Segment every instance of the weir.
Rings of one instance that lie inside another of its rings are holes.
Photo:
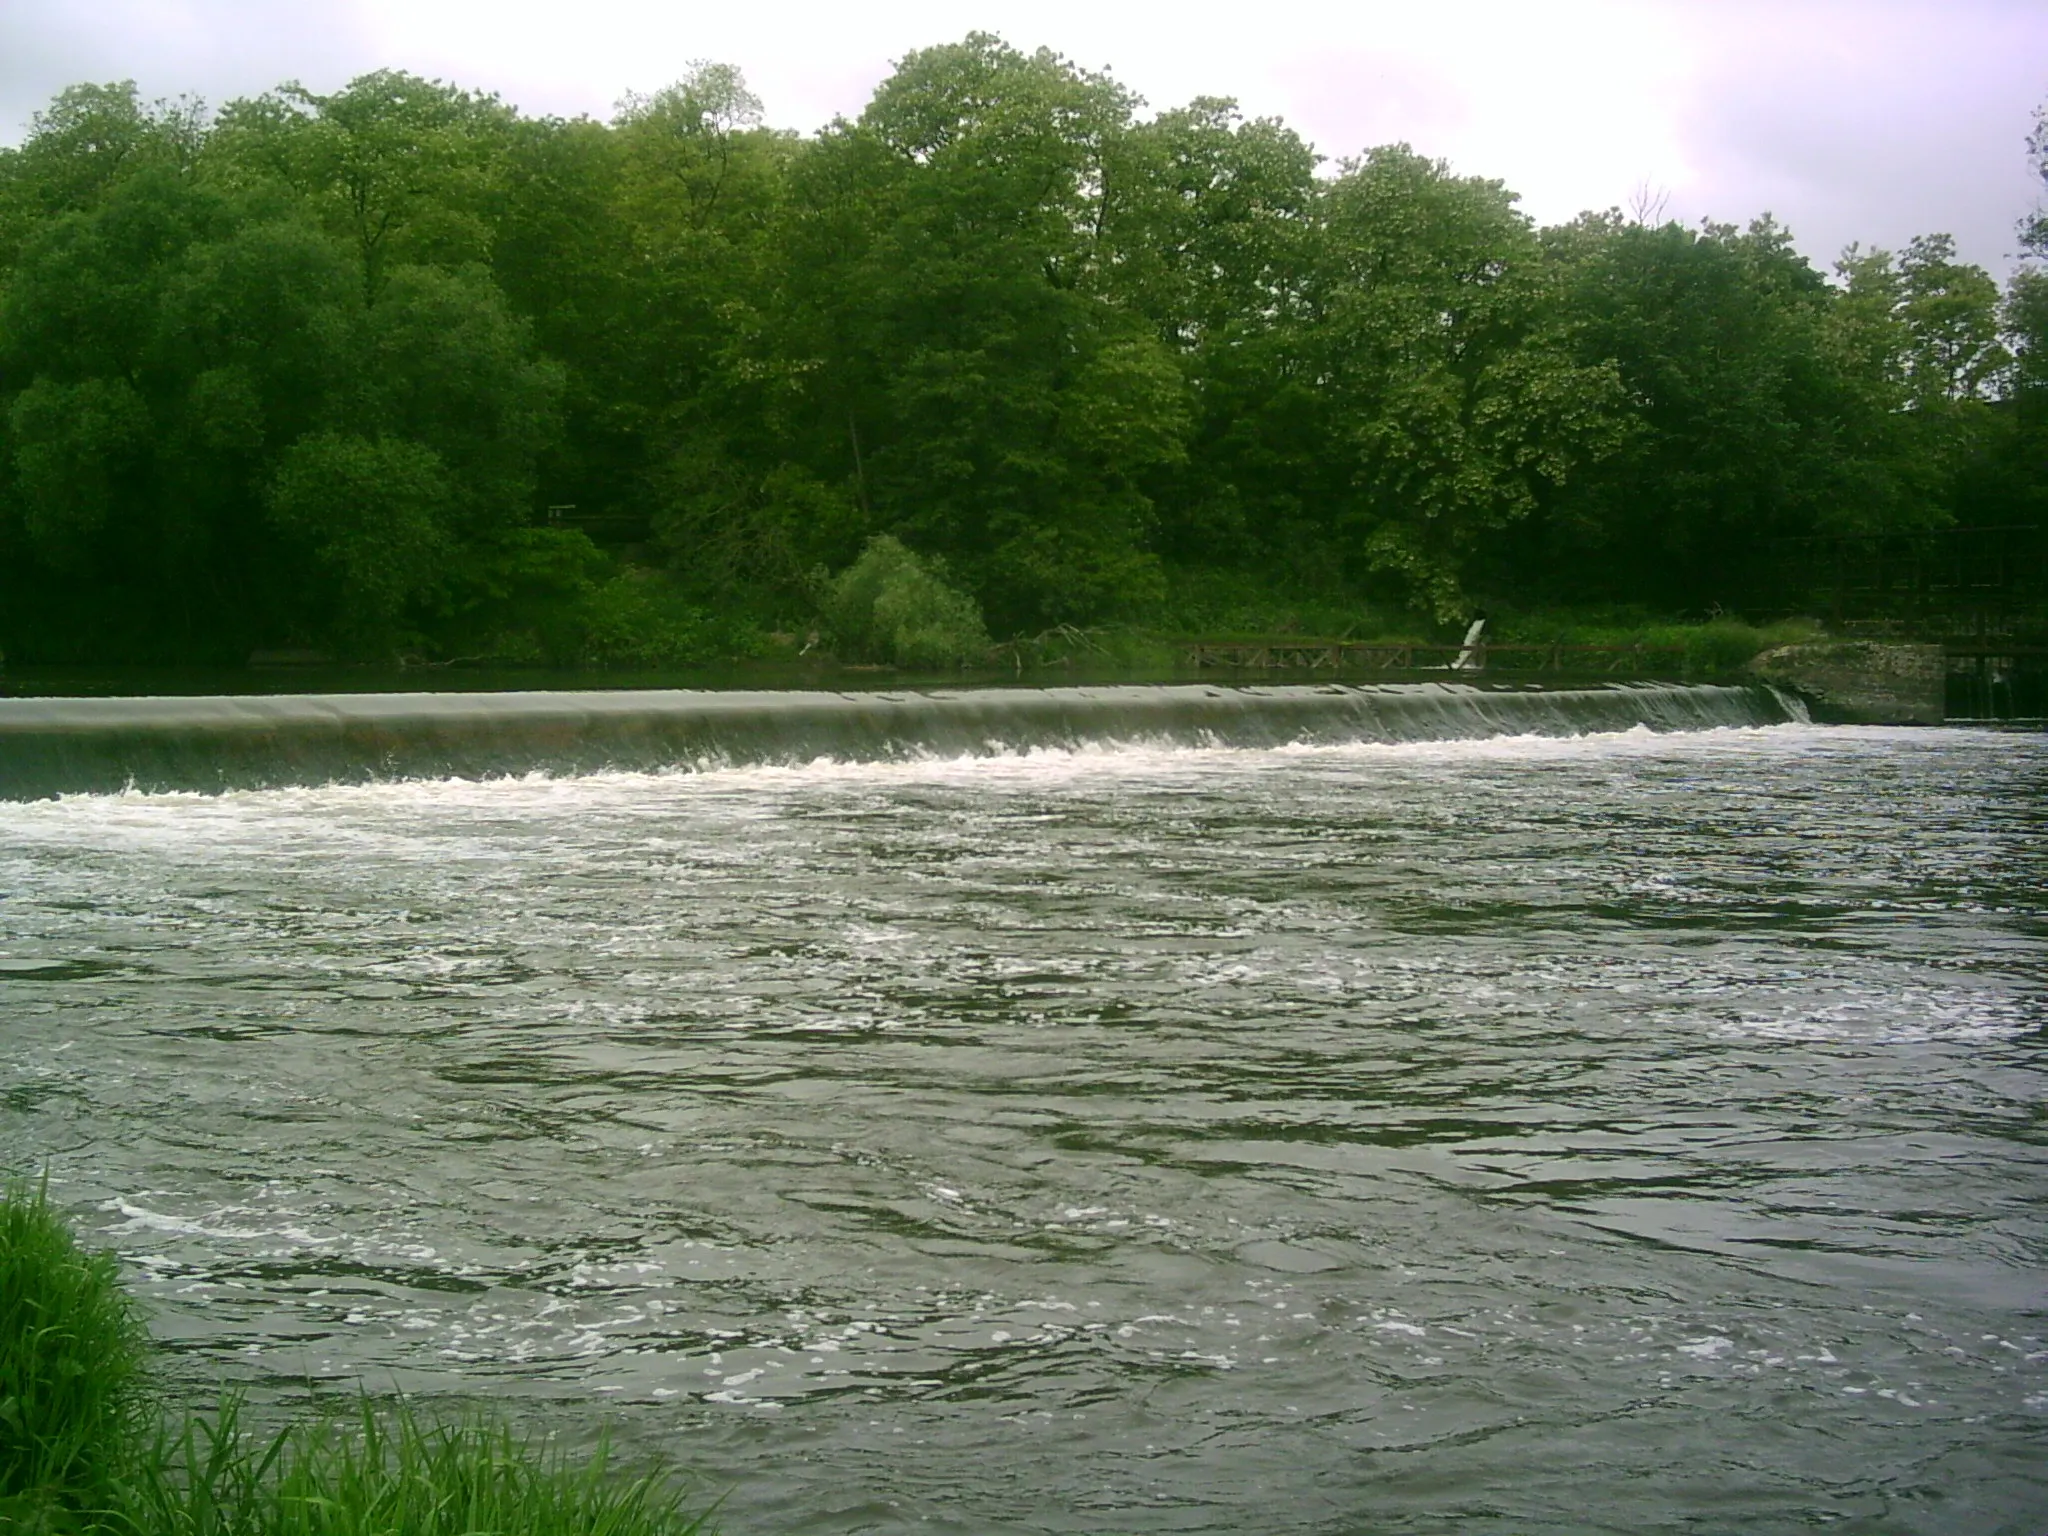
[[[1804,706],[1770,686],[1619,684],[1566,689],[1425,683],[1417,684],[1227,687],[1210,685],[952,689],[892,692],[596,691],[0,700],[0,798],[22,800],[72,793],[203,791],[397,779],[733,766],[970,755],[1136,742],[1249,747],[1356,742],[1397,743],[1524,735],[1563,737],[1641,727],[1667,732],[1805,720]]]

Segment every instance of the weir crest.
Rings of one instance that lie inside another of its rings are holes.
[[[0,699],[0,800],[121,791],[210,791],[378,780],[802,763],[822,758],[869,761],[1137,743],[1262,748],[1292,744],[1403,743],[1524,735],[1565,737],[1646,727],[1660,732],[1756,726],[1806,720],[1804,705],[1772,687],[1633,683],[1558,689],[1434,683],[1229,687],[1214,685],[948,689],[869,692],[628,691],[340,694],[279,696]]]

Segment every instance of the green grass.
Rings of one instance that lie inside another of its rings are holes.
[[[605,1444],[580,1457],[481,1414],[437,1420],[403,1402],[382,1405],[364,1397],[347,1418],[320,1417],[268,1430],[250,1423],[243,1400],[230,1392],[210,1413],[168,1403],[139,1311],[121,1287],[113,1257],[84,1251],[42,1187],[14,1183],[0,1191],[0,1531],[31,1536],[631,1536],[709,1536],[708,1516],[687,1509],[681,1487],[660,1469],[615,1467]]]
[[[1169,599],[1148,626],[1153,637],[1180,636],[1220,643],[1288,638],[1304,641],[1348,640],[1389,644],[1445,644],[1458,640],[1464,624],[1444,625],[1331,588],[1283,583],[1255,574],[1197,570],[1172,573]],[[1494,604],[1486,638],[1493,644],[1636,646],[1682,649],[1687,676],[1731,676],[1764,649],[1821,637],[1821,625],[1807,618],[1756,625],[1732,618],[1684,621],[1635,606],[1515,610]]]
[[[1631,612],[1540,612],[1502,616],[1491,625],[1489,639],[1498,644],[1637,645],[1683,649],[1689,675],[1722,675],[1736,673],[1753,657],[1773,647],[1821,638],[1821,628],[1814,620],[1796,619],[1759,626],[1728,618],[1684,624]]]
[[[1635,647],[1683,653],[1683,675],[1694,678],[1732,677],[1755,656],[1772,647],[1821,638],[1821,626],[1809,620],[1792,620],[1761,626],[1730,619],[1684,623],[1636,614],[1541,612],[1496,617],[1489,625],[1486,639],[1495,646],[1538,645]],[[1162,633],[1132,627],[1081,630],[1064,628],[994,648],[995,664],[1021,672],[1080,667],[1158,674],[1171,671],[1183,654],[1180,640]],[[1360,612],[1349,625],[1287,629],[1278,624],[1240,629],[1219,627],[1199,633],[1208,644],[1287,639],[1301,644],[1347,640],[1378,644],[1455,644],[1459,631],[1446,630],[1431,637],[1425,626],[1371,623],[1372,616]],[[1280,619],[1298,618],[1298,610],[1278,613]]]
[[[707,1529],[704,1517],[685,1509],[681,1490],[658,1470],[615,1470],[605,1447],[581,1459],[483,1416],[435,1422],[406,1405],[380,1406],[364,1398],[352,1418],[293,1425],[267,1434],[245,1425],[242,1402],[230,1396],[212,1415],[191,1415],[163,1430],[139,1454],[128,1504],[128,1529],[153,1536],[493,1536],[684,1536]]]
[[[41,1187],[13,1183],[0,1194],[0,1529],[12,1518],[24,1525],[78,1523],[110,1508],[116,1498],[128,1449],[144,1431],[150,1400],[148,1336],[135,1306],[120,1287],[113,1257],[82,1251]]]

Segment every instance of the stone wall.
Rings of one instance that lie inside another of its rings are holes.
[[[1940,725],[1945,717],[1946,659],[1942,645],[1843,641],[1796,644],[1764,652],[1748,665],[1761,679],[1805,697],[1814,719],[1830,723]]]

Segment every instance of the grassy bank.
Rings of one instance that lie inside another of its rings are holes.
[[[1277,644],[1309,646],[1344,642],[1383,646],[1443,646],[1455,644],[1464,632],[1411,624],[1362,622],[1311,627],[1286,622],[1293,616],[1282,612],[1276,623],[1173,633],[1143,628],[1065,629],[995,647],[994,665],[1023,674],[1079,670],[1126,671],[1135,676],[1169,676],[1184,668],[1185,655],[1194,645]],[[1485,640],[1492,646],[1612,647],[1678,657],[1685,677],[1703,679],[1734,676],[1755,656],[1774,647],[1819,638],[1824,632],[1813,620],[1789,620],[1761,626],[1731,619],[1685,622],[1597,615],[1531,614],[1490,621]]]
[[[1243,579],[1219,580],[1215,573],[1179,572],[1154,611],[1114,625],[1061,626],[991,644],[970,596],[946,587],[944,568],[927,565],[892,540],[878,541],[837,584],[816,642],[837,660],[935,669],[1006,670],[1018,675],[1052,671],[1086,671],[1163,679],[1182,669],[1191,646],[1242,644],[1440,646],[1462,639],[1469,616],[1447,623],[1330,590],[1296,589]],[[1679,657],[1688,677],[1729,676],[1766,648],[1815,637],[1820,627],[1808,619],[1758,625],[1718,615],[1690,620],[1637,608],[1495,610],[1484,635],[1490,645],[1638,649]],[[790,636],[767,636],[757,654],[766,655]],[[875,622],[887,609],[890,623]]]
[[[1505,615],[1492,629],[1490,640],[1500,644],[1598,645],[1683,650],[1688,675],[1715,676],[1738,673],[1750,660],[1767,649],[1822,638],[1824,631],[1818,621],[1801,618],[1758,624],[1727,618],[1685,622],[1636,613],[1594,610],[1537,612]]]
[[[0,1193],[0,1530],[32,1536],[506,1536],[711,1536],[705,1517],[688,1509],[674,1480],[656,1469],[616,1469],[603,1448],[579,1459],[481,1415],[439,1420],[406,1406],[360,1401],[351,1415],[258,1428],[232,1393],[207,1411],[172,1401],[138,1308],[120,1285],[112,1256],[84,1251],[43,1190],[15,1184]]]

